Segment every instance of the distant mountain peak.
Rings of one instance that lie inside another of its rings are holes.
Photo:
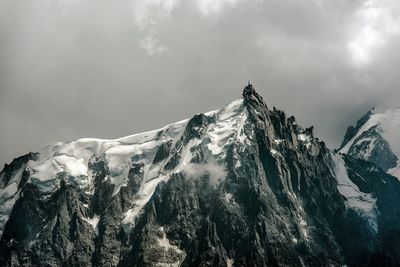
[[[360,120],[358,120],[355,127],[350,126],[347,131],[343,141],[338,151],[351,156],[373,162],[389,173],[400,178],[400,108],[394,108],[378,113],[372,109],[367,112]]]
[[[352,125],[348,127],[342,142],[340,146],[337,150],[341,150],[357,133],[357,132],[370,118],[374,113],[373,112],[375,108],[373,107],[356,122],[355,126],[352,126]]]

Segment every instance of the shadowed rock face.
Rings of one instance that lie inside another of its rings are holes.
[[[1,214],[5,221],[0,246],[0,265],[5,266],[19,265],[50,266],[305,266],[395,266],[400,260],[400,183],[372,163],[333,153],[314,137],[312,128],[304,129],[296,124],[294,117],[287,118],[284,112],[274,108],[270,110],[252,86],[248,85],[243,91],[243,100],[235,101],[219,111],[200,114],[180,126],[169,126],[159,131],[149,140],[146,134],[102,143],[85,158],[87,172],[78,172],[72,165],[56,172],[56,177],[51,177],[36,165],[37,157],[32,155],[16,160],[1,173],[0,187],[1,191],[0,205],[11,207]],[[42,188],[48,184],[54,187],[51,191]],[[59,148],[51,157],[65,150]],[[82,174],[78,177],[71,177],[73,172]],[[12,182],[18,185],[14,191]]]
[[[369,110],[363,117],[358,120],[355,126],[356,127],[350,126],[348,127],[342,142],[338,150],[342,149],[347,143],[351,141],[351,140],[357,133],[366,122],[370,119],[373,114],[373,109],[371,110]]]
[[[377,125],[369,130],[361,134],[355,141],[354,145],[351,146],[348,152],[348,154],[354,157],[362,157],[362,155],[365,155],[365,160],[373,162],[384,170],[387,171],[392,168],[397,166],[397,162],[398,160],[396,156],[393,152],[389,144],[380,134],[377,130]],[[371,144],[371,140],[374,140],[373,148],[370,148]]]

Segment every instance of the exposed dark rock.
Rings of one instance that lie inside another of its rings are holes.
[[[356,134],[361,127],[368,121],[373,113],[373,110],[375,109],[371,109],[360,119],[357,122],[355,126],[349,126],[347,130],[343,140],[340,146],[337,150],[339,150],[343,148]]]

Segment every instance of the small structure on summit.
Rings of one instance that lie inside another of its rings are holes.
[[[250,81],[251,80],[248,80],[248,84],[247,85],[243,90],[243,97],[245,97],[255,93],[255,90],[252,85]]]

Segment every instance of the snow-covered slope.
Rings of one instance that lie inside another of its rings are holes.
[[[349,127],[344,141],[339,150],[340,153],[347,154],[362,159],[373,162],[379,166],[390,174],[400,178],[400,108],[395,109],[390,109],[385,112],[381,113],[368,112],[363,118],[358,121],[356,127]]]
[[[188,125],[189,120],[183,120],[166,126],[160,129],[111,140],[88,138],[67,142],[61,142],[45,147],[34,159],[27,162],[25,170],[30,173],[27,183],[31,183],[43,193],[47,194],[59,189],[61,178],[70,183],[76,185],[90,195],[94,192],[94,181],[93,174],[88,166],[99,160],[104,161],[109,174],[103,179],[113,184],[113,191],[112,196],[116,195],[122,187],[127,186],[130,168],[139,164],[143,166],[140,170],[143,174],[139,190],[131,207],[125,214],[123,222],[130,225],[153,194],[156,187],[160,182],[168,180],[171,174],[182,171],[190,172],[202,170],[191,162],[193,157],[192,147],[200,145],[207,149],[216,159],[226,157],[226,146],[235,141],[244,142],[243,125],[247,117],[247,112],[244,108],[242,99],[237,99],[221,109],[203,114],[211,122],[206,129],[201,129],[201,125],[192,128],[196,131],[202,131],[209,137],[203,140],[196,138],[186,144],[182,144],[179,148],[182,156],[178,164],[171,170],[165,171],[164,167],[171,157],[155,160],[157,152],[166,147],[170,148],[176,146],[178,142],[182,142],[183,135]],[[6,222],[19,195],[18,186],[22,178],[23,167],[21,168],[6,182],[3,174],[0,178],[0,239]],[[215,172],[224,172],[223,167],[213,166],[211,162],[206,168]]]
[[[342,196],[346,198],[346,205],[368,219],[369,224],[374,231],[378,231],[377,213],[376,198],[370,193],[366,193],[361,191],[359,187],[350,179],[346,169],[346,164],[342,157],[337,154],[332,155],[334,162],[334,168],[335,176],[337,180],[337,187]]]

